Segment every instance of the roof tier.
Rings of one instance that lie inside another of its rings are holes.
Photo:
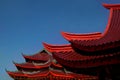
[[[49,62],[50,63],[39,65],[37,65],[33,63],[25,63],[17,64],[19,63],[14,63],[17,68],[18,68],[18,70],[22,69],[23,70],[29,69],[34,70],[40,70],[45,68],[49,68],[49,67],[51,63]]]
[[[38,70],[38,71],[46,68],[53,67],[59,69],[63,69],[63,67],[59,64],[55,64],[57,63],[50,61],[52,62],[50,62],[43,64],[39,64],[29,63],[25,63],[17,64],[19,63],[14,63],[18,70],[28,70],[26,69],[31,70]]]
[[[42,50],[42,51],[36,54],[28,56],[23,54],[23,56],[27,62],[32,61],[45,62],[47,62],[51,56],[44,50]]]
[[[43,43],[43,44],[46,50],[50,49],[49,50],[49,52],[55,51],[56,52],[66,51],[70,51],[74,49],[71,47],[71,44],[58,45],[54,45],[48,44],[44,42]],[[61,50],[61,48],[62,48],[62,49]]]
[[[61,32],[62,36],[69,41],[76,40],[89,40],[98,39],[103,35],[99,32],[90,33],[84,34],[86,33],[82,34],[78,34],[76,33],[75,35],[75,33]]]
[[[108,9],[115,8],[113,9],[118,9],[119,8],[120,10],[120,4],[105,4],[104,2],[103,6]]]
[[[64,47],[60,46],[52,45],[44,43],[45,44],[43,44],[46,49],[46,50],[50,51],[53,55],[53,56],[58,62],[59,63],[62,65],[73,68],[88,68],[101,66],[108,65],[116,64],[120,63],[120,52],[106,54],[100,55],[91,55],[93,56],[82,55],[76,52],[72,49],[72,46],[70,51],[70,47],[69,45],[69,49],[68,51],[64,51]],[[66,47],[68,47],[67,45]],[[57,46],[57,50],[56,48]]]
[[[78,34],[65,33],[62,33],[64,38],[65,38],[71,43],[72,43],[73,46],[78,49],[81,50],[89,52],[91,52],[103,50],[110,49],[116,47],[120,47],[120,34],[119,36],[120,30],[120,4],[113,4],[115,5],[108,4],[104,4],[104,8],[105,7],[110,9],[110,13],[108,23],[106,29],[104,33],[103,32],[101,37],[101,34],[99,37],[97,34],[90,36],[86,36],[88,37],[82,36],[84,37],[78,36],[81,34],[76,35]],[[110,45],[108,46],[106,48],[106,45]]]
[[[63,72],[60,72],[52,70],[45,70],[47,71],[40,72],[33,74],[25,74],[22,72],[13,72],[7,71],[7,72],[11,77],[15,78],[19,77],[20,78],[21,77],[25,79],[25,78],[29,79],[27,78],[33,79],[37,79],[38,77],[38,79],[42,78],[46,79],[44,78],[51,79],[49,78],[53,79],[58,78],[56,79],[60,78],[58,79],[61,80],[68,78],[66,79],[70,78],[68,79],[76,79],[89,80],[87,79],[91,80],[95,80],[99,79],[95,76],[86,75],[80,74],[71,73],[67,73],[67,74]]]
[[[63,69],[63,67],[60,64],[56,63],[56,62],[52,56],[50,56],[50,54],[48,54],[47,52],[43,53],[44,51],[40,52],[39,54],[35,54],[35,55],[31,56],[32,58],[33,56],[37,56],[37,58],[41,58],[42,57],[43,58],[43,57],[46,57],[46,56],[49,57],[49,60],[47,62],[44,62],[44,63],[35,63],[34,61],[31,60],[31,62],[26,62],[26,63],[15,63],[15,62],[13,62],[17,68],[18,70],[23,70],[26,71],[27,70],[29,72],[29,71],[36,71],[37,69],[39,71],[43,69],[45,69],[50,67],[52,67],[52,68],[56,68],[56,69]],[[38,56],[37,55],[38,55]],[[49,55],[49,56],[48,55]],[[49,56],[50,56],[50,57]]]

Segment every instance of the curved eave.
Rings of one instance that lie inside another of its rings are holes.
[[[98,39],[103,35],[99,32],[90,33],[84,34],[78,34],[65,32],[61,32],[62,36],[67,40],[69,41],[74,40],[87,40]]]
[[[25,63],[21,64],[17,63],[14,63],[17,68],[20,68],[18,67],[25,69],[23,68],[28,69],[41,69],[49,67],[49,65],[52,63],[50,63],[43,65],[35,65],[31,63],[27,63],[29,64]]]
[[[55,52],[68,51],[73,51],[73,50],[70,44],[62,45],[53,45],[45,43],[43,43],[43,45],[47,51],[52,52],[50,53]]]
[[[101,38],[92,40],[86,40],[88,41],[82,40],[77,40],[79,41],[73,40],[71,41],[72,45],[76,47],[75,48],[85,51],[88,50],[86,51],[96,51],[97,48],[98,52],[99,50],[111,48],[109,46],[107,47],[104,46],[106,45],[116,41],[119,41],[120,39],[119,32],[120,34],[120,26],[119,28],[120,24],[119,25],[120,21],[120,16],[119,18],[120,14],[120,9],[116,8],[118,9],[112,9],[114,8],[110,9],[110,11],[107,25],[105,30],[104,33],[103,33]],[[116,6],[120,6],[120,4],[118,5],[114,5]],[[98,48],[102,46],[102,49]],[[96,48],[96,49],[93,50],[93,48]]]
[[[21,72],[13,72],[7,71],[7,72],[12,78],[16,77],[20,77],[21,75],[21,77],[32,78],[43,77],[47,77],[45,76],[51,75],[57,77],[71,78],[84,79],[90,79],[95,80],[98,78],[96,76],[92,76],[80,74],[70,73],[66,73],[68,74],[61,72],[59,72],[52,70],[48,71],[40,72],[33,74],[25,74]]]
[[[12,77],[13,79],[15,75],[16,78],[17,77],[22,76],[22,77],[26,77],[26,75],[21,72],[18,72],[6,71],[8,75]]]
[[[15,77],[22,77],[31,78],[42,77],[46,77],[49,73],[49,71],[40,72],[32,74],[25,74],[22,72],[15,72],[7,71],[7,72],[13,79],[13,75]]]
[[[59,72],[52,70],[51,69],[50,74],[56,77],[61,77],[68,78],[72,78],[76,79],[74,78],[79,79],[87,79],[85,80],[90,79],[95,80],[99,79],[95,76],[92,76],[81,74],[69,73]]]
[[[119,8],[120,10],[120,4],[105,4],[104,2],[103,6],[108,9],[115,8]]]
[[[35,54],[31,55],[26,55],[22,53],[22,56],[26,59],[36,61],[41,61],[45,62],[49,60],[50,56],[46,51],[47,50],[43,49],[42,50]]]
[[[43,59],[39,58],[40,59],[36,58],[32,57],[33,56],[28,56],[23,54],[23,57],[26,59],[38,61],[48,61],[48,58],[46,59],[41,58]]]

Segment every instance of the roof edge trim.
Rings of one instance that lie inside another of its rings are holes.
[[[120,4],[109,4],[104,3],[102,4],[105,8],[109,9],[114,8],[119,8],[120,10]]]

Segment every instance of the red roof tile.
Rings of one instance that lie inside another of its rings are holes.
[[[98,39],[102,36],[100,32],[91,33],[83,34],[78,34],[65,32],[63,32],[61,33],[63,37],[69,41],[76,40],[87,40]]]
[[[93,56],[89,55],[91,56],[83,55],[82,54],[75,52],[71,47],[71,52],[69,48],[69,51],[64,51],[64,47],[60,46],[57,46],[60,48],[57,50],[58,49],[53,49],[56,48],[51,45],[50,46],[45,44],[44,43],[44,48],[45,46],[46,50],[50,51],[53,55],[54,57],[58,62],[59,63],[63,65],[65,65],[69,67],[71,66],[74,67],[81,68],[94,67],[98,66],[103,65],[113,64],[120,63],[120,60],[116,57],[120,56],[120,52],[114,53],[105,54],[101,55],[91,55]],[[62,51],[59,52],[57,51],[60,50]],[[100,62],[102,61],[104,60],[104,62]],[[111,58],[112,60],[110,63]]]
[[[97,80],[98,78],[95,76],[86,75],[82,74],[71,73],[67,73],[67,74],[63,72],[53,71],[55,70],[48,70],[50,71],[37,72],[39,73],[31,74],[25,74],[22,72],[13,72],[7,71],[7,73],[11,76],[20,77],[21,76],[22,77],[31,78],[44,77],[48,77],[46,76],[50,77],[47,75],[51,75],[55,77],[61,77],[68,78],[72,78],[85,79]]]
[[[117,45],[115,46],[119,46],[120,42],[117,41],[120,41],[120,34],[119,36],[120,30],[120,4],[114,5],[106,5],[108,4],[104,5],[105,7],[110,8],[110,14],[107,26],[105,31],[99,39],[96,39],[95,35],[94,37],[89,36],[91,37],[86,38],[82,38],[77,36],[76,38],[77,33],[76,35],[65,33],[64,32],[64,37],[69,41],[71,42],[74,47],[84,51],[92,51],[101,50],[101,48],[98,47],[102,47],[103,47],[102,49],[106,49],[115,47],[111,44],[112,45],[107,47],[103,46],[111,43],[114,43],[116,42]],[[97,47],[99,48],[95,49],[91,49],[95,47]]]
[[[49,63],[41,65],[36,65],[32,63],[25,63],[17,64],[19,63],[14,63],[16,66],[17,67],[25,68],[30,69],[41,69],[49,67],[51,63],[49,61]]]
[[[27,56],[28,55],[23,55],[24,58],[27,59],[40,61],[48,61],[50,57],[50,55],[48,55],[48,53],[44,51],[42,51],[38,53],[33,55]]]

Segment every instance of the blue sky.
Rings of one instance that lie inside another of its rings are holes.
[[[28,55],[34,54],[44,48],[43,47],[42,42],[46,42],[52,44],[64,44],[69,43],[61,36],[60,32],[62,31],[76,33],[100,32],[103,32],[106,26],[108,18],[109,12],[109,11],[102,6],[102,3],[120,3],[120,0],[0,0],[0,80],[13,80],[6,74],[5,69],[13,71],[17,69],[16,68],[12,62],[13,61],[20,63],[25,62],[23,57],[21,53]]]

